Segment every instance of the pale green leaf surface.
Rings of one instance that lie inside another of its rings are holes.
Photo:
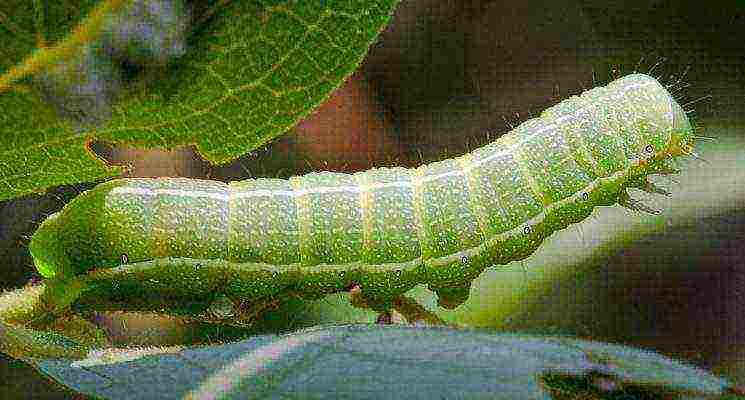
[[[133,349],[91,354],[88,358],[76,361],[46,359],[32,361],[40,371],[75,392],[108,399],[143,398],[179,399],[186,398],[264,399],[273,398],[330,398],[367,399],[403,398],[410,399],[461,398],[465,393],[470,398],[511,399],[552,399],[543,383],[549,373],[582,378],[592,371],[602,371],[618,378],[620,382],[664,390],[669,394],[691,393],[690,399],[723,398],[728,382],[704,371],[666,358],[651,352],[620,346],[562,338],[512,334],[496,334],[477,331],[401,326],[347,325],[321,327],[284,335],[257,336],[240,342],[193,348],[154,348],[139,351]],[[575,388],[564,386],[570,394]]]
[[[212,162],[227,162],[283,133],[325,99],[358,65],[371,43],[389,19],[398,0],[259,1],[234,0],[227,2],[191,33],[188,54],[146,86],[130,90],[126,99],[116,105],[110,121],[97,131],[72,129],[69,123],[58,119],[51,107],[43,103],[33,91],[6,91],[0,93],[0,109],[0,200],[16,197],[53,186],[103,178],[118,174],[120,170],[108,166],[86,149],[85,143],[93,138],[120,143],[130,143],[148,147],[172,147],[194,143],[202,155]],[[0,4],[0,71],[4,71],[27,57],[35,47],[35,24],[32,1],[17,1]],[[62,38],[90,8],[92,1],[75,2],[67,1],[50,6],[45,19],[46,36],[50,42]]]

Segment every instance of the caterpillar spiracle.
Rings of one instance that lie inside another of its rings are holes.
[[[196,293],[226,296],[233,301],[271,299],[292,292],[306,299],[358,286],[375,309],[388,310],[395,298],[420,283],[437,293],[439,305],[453,309],[467,299],[472,281],[487,267],[526,258],[552,233],[587,218],[595,206],[635,205],[625,192],[628,187],[655,189],[647,179],[650,174],[674,172],[670,159],[692,152],[693,130],[685,112],[658,80],[643,74],[631,74],[558,103],[489,144],[465,155],[413,168],[378,168],[352,174],[321,172],[285,179],[252,179],[227,183],[213,181],[169,178],[111,180],[81,194],[59,212],[48,217],[34,234],[29,247],[36,267],[43,276],[74,277],[109,271],[115,279],[133,276],[158,294]]]

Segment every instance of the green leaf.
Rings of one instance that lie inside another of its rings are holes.
[[[331,0],[319,1],[279,0],[234,0],[209,4],[198,15],[211,15],[200,21],[190,34],[187,54],[145,83],[130,88],[125,99],[115,105],[110,122],[98,129],[74,127],[70,122],[58,118],[53,108],[26,86],[29,76],[22,76],[4,87],[0,83],[0,136],[0,200],[42,191],[51,186],[105,178],[119,174],[122,169],[108,166],[88,149],[87,144],[93,139],[151,147],[172,147],[194,143],[202,155],[212,162],[225,163],[279,136],[319,105],[359,64],[373,40],[388,21],[398,0]],[[0,78],[34,54],[44,63],[53,59],[35,53],[37,26],[43,25],[48,49],[70,38],[66,35],[96,6],[92,0],[52,2],[14,0],[0,3]],[[33,4],[44,4],[44,13],[37,12]],[[104,4],[116,4],[122,0],[107,0]],[[95,29],[84,30],[95,38]],[[45,16],[42,25],[38,16]]]
[[[108,350],[89,353],[88,359],[74,361],[59,359],[31,360],[34,366],[52,379],[78,393],[107,399],[146,398],[180,399],[187,398],[261,399],[266,398],[340,398],[357,399],[380,398],[432,399],[469,398],[512,399],[631,398],[742,399],[725,380],[699,369],[664,357],[658,354],[628,347],[566,338],[511,334],[500,334],[463,330],[401,326],[348,325],[315,328],[286,335],[265,335],[234,343],[192,348],[180,347]]]

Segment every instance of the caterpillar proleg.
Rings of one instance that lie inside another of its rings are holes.
[[[358,286],[374,309],[385,310],[399,296],[417,284],[426,284],[437,293],[440,306],[455,307],[467,299],[471,282],[487,267],[526,258],[552,233],[587,218],[594,207],[628,202],[626,187],[650,187],[646,176],[671,170],[670,159],[691,152],[694,133],[684,110],[655,78],[640,74],[632,74],[565,100],[489,144],[464,155],[414,168],[380,168],[351,174],[324,172],[283,179],[253,179],[227,183],[171,178],[110,180],[84,193],[42,223],[29,245],[37,270],[46,277],[105,276],[124,285],[140,285],[155,293],[224,296],[235,301],[270,299],[291,292],[310,299]]]

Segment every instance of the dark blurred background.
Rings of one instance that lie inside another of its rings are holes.
[[[486,143],[562,99],[631,72],[651,72],[663,82],[674,82],[686,71],[681,102],[712,96],[694,107],[699,134],[720,139],[701,155],[711,163],[686,163],[695,172],[668,187],[679,195],[659,208],[675,208],[664,221],[654,219],[653,230],[618,228],[632,221],[650,221],[639,216],[597,216],[550,245],[580,265],[555,276],[523,272],[503,281],[522,285],[528,295],[504,300],[488,296],[506,275],[491,275],[480,282],[480,293],[450,317],[463,323],[502,330],[569,334],[651,348],[671,356],[684,359],[745,383],[745,328],[740,294],[745,292],[745,150],[745,58],[745,1],[534,1],[490,1],[402,0],[391,22],[356,73],[315,112],[286,135],[228,165],[216,167],[204,163],[189,149],[169,152],[143,151],[97,144],[96,149],[113,162],[133,165],[132,176],[184,176],[231,180],[259,177],[285,177],[321,169],[350,172],[375,166],[414,165],[457,155]],[[56,189],[47,193],[0,204],[0,285],[6,289],[20,287],[35,275],[25,240],[44,218],[91,184]],[[57,398],[70,396],[52,385],[44,385],[35,373],[18,362],[0,358],[0,398]],[[129,320],[128,324],[143,343],[175,340],[190,329],[177,324],[165,333],[155,328],[161,319]],[[501,302],[516,303],[507,314],[481,305]],[[311,321],[328,322],[329,317],[309,317]],[[343,322],[349,313],[341,312],[337,322]],[[421,294],[422,299],[432,302],[431,295]]]

